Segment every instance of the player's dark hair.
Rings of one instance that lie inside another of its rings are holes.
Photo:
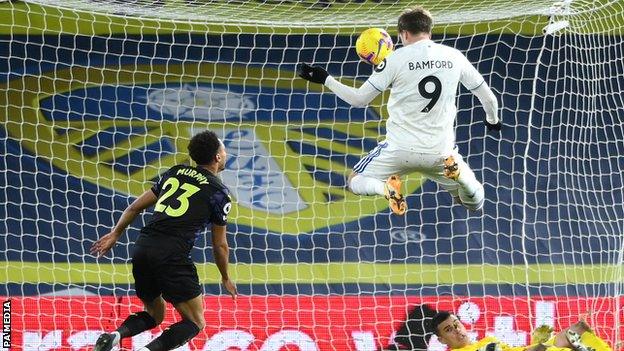
[[[407,31],[412,34],[427,33],[431,33],[433,25],[433,19],[429,11],[420,6],[417,6],[406,10],[399,16],[397,28],[399,33],[402,31]]]
[[[213,131],[207,130],[194,135],[190,141],[188,147],[189,155],[193,161],[199,165],[208,165],[213,163],[221,145],[218,136]]]
[[[440,335],[440,332],[438,328],[439,325],[451,316],[451,313],[450,313],[446,311],[441,311],[436,314],[433,317],[430,323],[430,331],[438,336]]]

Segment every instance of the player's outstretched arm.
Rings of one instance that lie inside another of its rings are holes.
[[[107,253],[115,244],[124,231],[143,210],[155,204],[158,199],[151,189],[146,191],[127,207],[111,232],[103,236],[94,243],[90,249],[90,253],[100,257]]]
[[[229,252],[229,248],[226,236],[226,226],[214,225],[213,223],[212,228],[212,239],[213,251],[215,259],[215,263],[217,266],[222,277],[222,283],[225,288],[232,297],[232,298],[236,298],[237,292],[236,286],[230,279],[228,274]]]
[[[470,91],[478,98],[482,105],[486,113],[486,124],[489,130],[501,130],[501,122],[498,116],[498,102],[490,87],[484,82],[476,88]]]
[[[501,130],[501,122],[498,116],[498,103],[497,99],[481,74],[477,70],[468,60],[465,56],[459,54],[461,69],[460,81],[462,85],[473,93],[480,101],[486,113],[486,120],[485,122],[489,130]]]
[[[328,74],[326,70],[317,66],[311,66],[303,62],[298,69],[298,75],[302,78],[314,83],[323,84],[344,101],[355,107],[363,107],[369,104],[380,92],[369,83],[365,83],[360,87],[356,89],[345,85],[341,83]]]

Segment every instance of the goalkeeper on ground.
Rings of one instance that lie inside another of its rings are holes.
[[[552,330],[545,326],[540,327],[533,335],[531,345],[516,347],[512,347],[491,336],[486,337],[476,342],[472,342],[469,337],[464,326],[455,315],[444,311],[436,314],[431,321],[431,331],[437,335],[439,341],[445,344],[453,351],[612,351],[611,347],[604,341],[594,334],[590,327],[582,320],[557,334],[553,337],[550,337]]]
[[[404,45],[376,66],[370,78],[358,89],[344,85],[328,75],[327,71],[320,67],[303,64],[299,67],[299,76],[309,81],[325,85],[343,100],[354,106],[366,106],[380,93],[391,87],[388,109],[389,117],[386,124],[386,139],[355,165],[348,181],[351,192],[362,195],[381,195],[386,197],[393,212],[400,215],[404,214],[407,208],[401,190],[400,175],[416,171],[439,184],[451,194],[457,202],[474,211],[481,210],[484,199],[484,188],[456,149],[454,124],[457,110],[456,103],[459,82],[479,98],[485,110],[488,129],[500,130],[501,125],[497,114],[498,102],[482,76],[459,50],[433,42],[431,36],[433,21],[429,12],[419,6],[403,13],[398,20],[398,34]]]

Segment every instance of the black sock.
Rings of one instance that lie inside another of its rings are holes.
[[[142,311],[130,315],[126,319],[121,326],[117,328],[117,332],[119,332],[121,338],[131,337],[138,334],[142,332],[153,328],[157,326],[158,324],[150,314],[144,311]]]
[[[162,334],[147,345],[145,347],[152,351],[165,351],[174,349],[184,344],[198,334],[200,330],[196,324],[189,320],[183,319],[164,330]]]

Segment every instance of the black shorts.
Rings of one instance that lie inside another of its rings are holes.
[[[135,282],[136,295],[142,300],[149,303],[162,294],[164,300],[173,304],[190,300],[202,294],[202,289],[199,283],[196,267],[190,258],[187,253],[174,253],[170,252],[170,248],[136,245],[132,259],[132,270]]]

